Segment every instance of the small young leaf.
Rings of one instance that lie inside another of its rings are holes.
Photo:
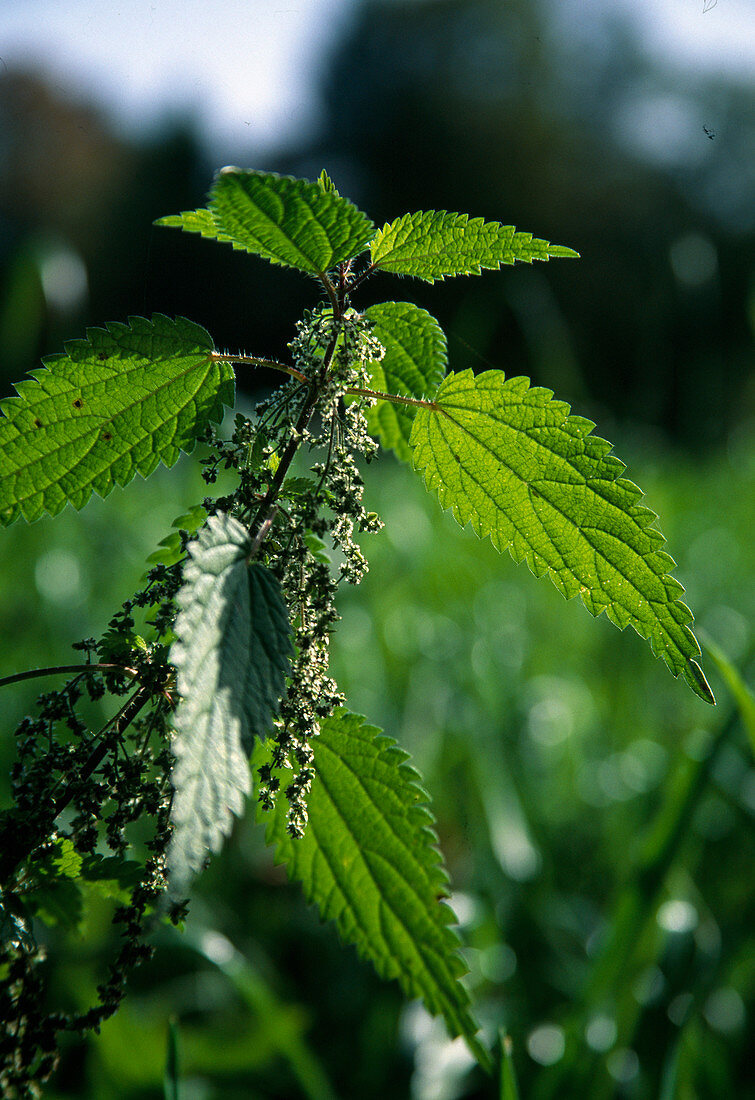
[[[413,276],[429,282],[455,275],[480,274],[482,268],[496,270],[503,264],[563,257],[578,258],[578,253],[567,247],[555,245],[496,222],[487,222],[480,218],[469,219],[468,215],[441,211],[426,211],[404,215],[379,230],[372,241],[371,252],[372,264],[379,269],[401,275]]]
[[[313,741],[315,777],[308,799],[308,823],[303,839],[291,839],[286,828],[286,800],[280,797],[271,813],[258,809],[259,819],[267,822],[267,842],[275,845],[277,861],[286,863],[289,876],[301,882],[307,899],[316,904],[323,919],[334,920],[342,937],[373,963],[381,978],[398,980],[408,997],[421,997],[431,1014],[442,1014],[451,1033],[464,1037],[478,1061],[488,1067],[490,1058],[476,1037],[477,1026],[470,1013],[468,996],[459,979],[467,971],[458,952],[458,939],[450,927],[455,917],[442,899],[448,896],[448,880],[438,852],[433,818],[426,806],[427,796],[419,785],[417,772],[407,764],[407,754],[377,728],[366,725],[363,719],[342,710],[322,723],[320,735]],[[256,745],[252,759],[255,767],[271,763],[269,746]]]
[[[250,784],[247,754],[254,736],[265,737],[284,690],[292,646],[288,617],[277,580],[259,563],[246,563],[252,543],[246,530],[233,516],[212,515],[196,540],[189,544],[183,586],[177,597],[176,639],[169,656],[176,669],[180,700],[174,716],[176,762],[172,778],[175,791],[172,816],[174,827],[168,858],[175,890],[184,887],[191,873],[200,870],[208,851],[217,851],[231,828],[232,814],[239,814]]]
[[[184,530],[194,534],[204,523],[207,517],[207,513],[205,509],[202,505],[192,505],[187,512],[181,514],[172,521],[171,527]]]
[[[333,181],[324,168],[321,172],[317,182],[323,191],[333,193],[338,196],[339,193]]]
[[[104,497],[116,485],[125,485],[138,473],[145,477],[161,462],[170,467],[182,451],[190,451],[210,421],[221,420],[224,404],[233,404],[233,373],[230,365],[212,360],[213,341],[203,328],[183,318],[171,319],[158,313],[150,320],[132,316],[128,325],[117,323],[87,330],[86,339],[66,342],[65,353],[46,357],[45,368],[17,386],[18,395],[1,402],[0,431],[0,524],[8,525],[21,515],[31,522],[46,512],[55,515],[69,502],[80,510],[94,491]]]
[[[228,167],[219,173],[209,196],[209,208],[160,219],[154,224],[180,228],[232,244],[235,249],[259,255],[272,262],[320,276],[340,262],[350,259],[366,248],[374,233],[374,225],[359,209],[333,189],[326,189],[321,182],[313,183],[280,175]]]
[[[605,613],[620,630],[631,624],[677,677],[681,673],[694,692],[710,703],[715,700],[696,659],[701,651],[691,630],[692,613],[679,598],[684,588],[669,574],[675,563],[662,549],[665,539],[652,525],[657,515],[640,504],[641,490],[621,475],[626,466],[610,453],[611,444],[592,435],[593,422],[569,414],[568,404],[554,400],[551,390],[531,387],[526,377],[506,379],[502,371],[487,371],[475,377],[470,370],[450,375],[442,382],[431,409],[419,408],[412,429],[413,464],[462,526],[469,522],[480,537],[488,535],[499,550],[508,549],[516,562],[525,561],[536,576],[548,575],[567,600],[579,594],[591,614]]]
[[[373,323],[373,333],[385,349],[384,358],[370,364],[372,388],[392,394],[419,399],[435,392],[447,369],[447,347],[445,335],[437,321],[426,311],[411,303],[389,302],[369,307],[364,313]],[[400,459],[408,462],[412,456],[408,443],[416,407],[381,401],[367,412],[368,431],[379,438],[384,448],[393,449]]]
[[[189,511],[178,516],[171,524],[171,528],[178,528],[158,542],[158,549],[147,557],[147,564],[161,563],[170,566],[180,561],[184,554],[180,534],[181,529],[193,535],[204,523],[207,517],[207,511],[200,505],[191,506]]]
[[[220,233],[210,210],[201,208],[194,211],[184,212],[179,215],[170,215],[162,217],[154,222],[155,226],[178,228],[188,232],[198,233],[205,238],[215,239],[223,241],[229,241],[233,239]]]

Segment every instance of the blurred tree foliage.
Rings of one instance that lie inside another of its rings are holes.
[[[720,714],[710,715],[663,675],[635,638],[596,622],[455,526],[389,461],[368,480],[368,491],[388,525],[371,550],[373,572],[356,600],[345,599],[334,670],[352,701],[410,749],[433,794],[484,1022],[511,1031],[522,1097],[752,1097],[746,1042],[755,1000],[752,881],[755,771],[739,726],[709,755],[730,706],[719,682]],[[452,369],[490,365],[532,376],[598,419],[660,515],[700,622],[752,679],[755,468],[752,428],[755,405],[751,350],[753,316],[752,89],[714,78],[678,89],[676,74],[652,66],[626,28],[565,27],[557,6],[541,0],[366,0],[328,70],[323,133],[265,165],[241,149],[228,160],[314,177],[324,165],[346,193],[380,220],[412,208],[463,210],[520,225],[579,248],[583,260],[439,285],[406,284],[406,296],[433,310],[449,333]],[[426,1019],[342,948],[271,865],[258,830],[246,822],[201,881],[188,935],[171,937],[137,976],[131,998],[93,1046],[69,1048],[52,1097],[151,1100],[162,1095],[168,1015],[179,1018],[184,1098],[403,1097],[436,1100],[493,1095]],[[158,310],[186,315],[207,327],[219,344],[279,356],[308,297],[295,275],[150,225],[161,214],[200,205],[212,173],[188,119],[134,144],[116,135],[108,120],[37,73],[15,71],[0,77],[0,390],[87,325]],[[69,658],[69,643],[98,630],[137,582],[146,555],[201,489],[186,462],[183,482],[154,480],[60,518],[5,532],[0,589],[1,673]],[[52,999],[82,1002],[102,974],[108,914],[92,912],[81,936],[39,928],[50,949]],[[644,837],[699,768],[701,791],[658,891],[637,894],[636,860]],[[649,100],[666,102],[673,93],[687,108],[683,140],[676,151],[661,132],[644,152],[629,139]],[[3,688],[7,729],[35,696]],[[4,771],[14,752],[6,738],[0,746]],[[639,895],[638,923],[625,914]]]
[[[619,16],[611,34],[571,7],[571,19],[549,0],[369,0],[331,69],[328,85],[329,125],[311,160],[347,177],[344,187],[380,218],[408,209],[468,210],[487,217],[536,227],[539,235],[567,240],[583,254],[579,270],[536,270],[523,277],[448,284],[442,319],[450,329],[452,366],[481,367],[467,347],[509,372],[529,374],[573,400],[587,398],[621,418],[649,422],[690,446],[721,441],[734,420],[753,413],[752,336],[754,197],[753,87],[710,78],[679,88],[677,74],[651,63]],[[651,162],[629,143],[653,102],[664,104],[672,95],[682,103],[684,133],[647,135],[664,157]],[[709,140],[702,126],[715,118],[715,140]]]

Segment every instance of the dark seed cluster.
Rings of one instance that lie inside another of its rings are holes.
[[[151,954],[148,935],[158,920],[181,921],[187,906],[166,902],[165,856],[170,836],[171,783],[170,718],[174,703],[174,674],[168,659],[182,569],[180,563],[152,567],[145,586],[122,605],[99,640],[87,639],[75,645],[84,664],[61,688],[39,695],[35,715],[23,719],[16,732],[17,759],[12,772],[13,807],[0,816],[0,976],[0,1019],[0,1095],[11,1098],[37,1097],[57,1065],[62,1034],[96,1030],[121,1002],[130,972]],[[279,578],[290,617],[295,647],[289,686],[275,723],[272,766],[259,769],[258,799],[269,809],[281,790],[280,770],[290,772],[282,790],[288,802],[288,826],[292,836],[303,836],[307,820],[306,798],[314,777],[312,743],[325,719],[344,701],[328,671],[329,637],[338,617],[334,601],[340,582],[359,583],[368,568],[354,534],[380,529],[379,517],[365,511],[358,458],[370,460],[377,447],[367,434],[364,411],[369,400],[346,392],[369,384],[368,363],[384,354],[364,318],[348,309],[337,318],[323,307],[305,315],[290,346],[295,375],[249,417],[237,414],[230,439],[213,429],[205,436],[204,480],[212,486],[221,470],[234,471],[235,485],[228,495],[203,500],[207,513],[230,512],[250,529],[255,556]],[[121,888],[111,918],[119,943],[94,1005],[80,1013],[48,1008],[44,985],[45,948],[37,940],[41,891],[56,891],[75,917],[105,869]],[[313,460],[303,474],[289,468],[298,452],[311,452]],[[147,836],[134,840],[133,825],[142,819],[152,823]],[[181,530],[178,543],[184,552],[192,536]],[[106,703],[110,718],[102,724],[94,720]]]

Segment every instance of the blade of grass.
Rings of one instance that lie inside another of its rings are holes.
[[[755,755],[755,698],[736,668],[723,651],[708,635],[703,634],[704,644],[726,685],[730,691],[739,710],[750,744],[754,757]]]
[[[163,1088],[164,1100],[180,1100],[179,1067],[180,1063],[179,1050],[179,1038],[178,1023],[175,1017],[170,1017],[168,1024],[166,1059]]]
[[[281,1005],[273,991],[246,957],[233,946],[229,940],[214,930],[194,928],[185,932],[181,941],[214,966],[227,978],[245,1004],[253,1011],[270,1042],[288,1062],[301,1087],[303,1096],[310,1100],[338,1100],[323,1068],[302,1038],[288,1027],[278,1026],[281,1015]]]
[[[504,1029],[499,1029],[500,1050],[501,1054],[499,1100],[519,1100],[519,1094],[513,1061],[513,1046],[511,1038],[505,1033]]]
[[[736,731],[739,715],[733,710],[710,741],[707,752],[683,760],[668,784],[662,807],[641,842],[630,876],[616,899],[604,947],[596,959],[583,993],[566,1024],[566,1047],[563,1059],[549,1072],[541,1074],[532,1093],[532,1100],[553,1100],[564,1095],[587,1096],[592,1100],[604,1100],[615,1093],[615,1083],[605,1071],[603,1057],[587,1051],[584,1041],[584,1028],[591,1014],[609,1004],[615,1005],[617,1029],[616,1046],[628,1046],[643,1008],[633,995],[633,981],[648,946],[648,937],[655,934],[654,924],[662,888],[671,869],[677,862],[689,835],[692,818],[710,784],[715,763],[722,749]]]

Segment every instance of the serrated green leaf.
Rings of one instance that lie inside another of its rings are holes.
[[[159,541],[158,545],[158,549],[148,556],[146,560],[147,564],[154,564],[161,563],[167,566],[175,564],[180,560],[183,554],[179,532],[174,532]]]
[[[194,505],[186,512],[181,514],[172,521],[171,527],[184,530],[190,533],[195,533],[204,523],[207,517],[206,509],[201,505]]]
[[[82,870],[83,858],[75,849],[72,841],[65,837],[55,843],[56,852],[51,856],[51,861],[54,872],[67,878],[76,879],[81,875]]]
[[[167,566],[175,565],[183,556],[184,552],[181,541],[180,530],[193,534],[203,525],[207,517],[207,513],[203,506],[195,505],[172,521],[171,527],[177,529],[158,542],[159,548],[147,557],[147,564],[161,563]]]
[[[217,851],[231,828],[233,814],[239,815],[250,788],[248,753],[253,737],[265,737],[284,691],[292,650],[290,624],[277,580],[262,564],[246,562],[252,546],[248,531],[232,516],[220,514],[210,517],[196,540],[189,544],[183,586],[175,599],[179,607],[170,659],[176,670],[176,681],[180,700],[174,716],[173,833],[168,858],[174,890],[183,888],[192,873],[200,869],[209,851]]]
[[[202,236],[207,238],[230,241],[232,239],[221,235],[216,224],[211,211],[207,209],[201,208],[196,210],[183,212],[179,215],[169,215],[158,219],[154,222],[155,226],[178,228],[188,232],[198,233]]]
[[[322,564],[331,565],[333,560],[328,553],[326,543],[312,532],[308,531],[304,535],[304,541],[314,559]]]
[[[350,259],[366,248],[374,233],[374,225],[356,206],[333,190],[324,189],[322,183],[237,168],[227,168],[220,172],[210,193],[208,208],[159,219],[155,224],[179,228],[229,243],[236,249],[259,255],[272,262],[320,276],[340,262]]]
[[[123,858],[119,856],[103,856],[98,853],[84,856],[81,871],[81,878],[103,896],[116,898],[120,900],[126,899],[140,881],[142,876],[142,866],[136,861]]]
[[[426,311],[411,303],[389,302],[369,307],[364,313],[373,323],[373,333],[386,350],[383,359],[370,364],[371,387],[382,392],[419,399],[435,392],[447,369],[447,344],[445,334],[436,320]],[[408,442],[416,407],[381,401],[367,411],[368,431],[379,438],[383,447],[393,450],[402,461],[410,461],[411,451]]]
[[[413,464],[462,526],[469,522],[480,537],[487,535],[499,550],[508,549],[516,562],[525,561],[536,576],[548,575],[567,600],[579,594],[591,614],[605,613],[621,630],[631,624],[677,677],[680,673],[699,697],[714,703],[713,695],[696,660],[701,651],[689,626],[694,616],[679,598],[684,588],[669,574],[675,563],[662,548],[666,540],[652,525],[657,515],[640,504],[642,490],[621,475],[626,466],[611,454],[611,444],[591,434],[594,423],[570,414],[569,405],[553,399],[551,390],[531,386],[525,377],[506,379],[502,371],[488,371],[477,376],[466,371],[449,375],[440,386],[432,409],[419,408],[412,429]]]
[[[378,231],[371,244],[371,261],[374,266],[387,272],[416,277],[430,282],[450,276],[480,274],[482,268],[497,270],[501,265],[563,257],[578,258],[578,253],[567,247],[555,245],[494,221],[487,222],[480,218],[469,219],[468,215],[443,211],[422,211],[401,216]]]
[[[332,179],[327,173],[324,168],[321,172],[317,182],[323,191],[333,193],[339,196],[339,193]]]
[[[138,473],[146,478],[160,462],[172,466],[181,451],[190,451],[210,421],[221,420],[224,404],[233,404],[233,373],[230,365],[212,360],[213,341],[203,328],[183,318],[172,319],[157,313],[151,321],[133,316],[128,323],[88,329],[86,339],[66,342],[65,353],[46,357],[44,368],[16,386],[18,395],[0,403],[0,524],[10,525],[20,514],[31,522],[46,512],[55,515],[69,502],[79,510],[95,491],[104,498],[116,485],[125,485]]]
[[[489,1056],[476,1038],[477,1026],[470,1013],[468,996],[459,979],[466,972],[451,925],[456,918],[442,899],[448,896],[448,880],[439,855],[433,820],[416,771],[407,764],[407,754],[376,728],[365,724],[362,718],[341,710],[322,723],[321,733],[313,742],[315,777],[307,802],[308,822],[303,839],[292,839],[286,831],[286,799],[280,798],[271,812],[258,811],[259,819],[267,822],[267,842],[275,845],[277,861],[286,863],[289,875],[301,882],[307,898],[316,905],[323,919],[334,920],[342,937],[373,963],[381,978],[398,980],[408,997],[421,997],[430,1013],[442,1015],[452,1035],[462,1035],[480,1063],[489,1066]],[[270,747],[255,745],[253,766],[271,763]]]
[[[80,885],[71,879],[48,874],[40,877],[26,896],[26,900],[35,917],[50,926],[58,926],[73,931],[80,927],[84,915],[83,897]]]

